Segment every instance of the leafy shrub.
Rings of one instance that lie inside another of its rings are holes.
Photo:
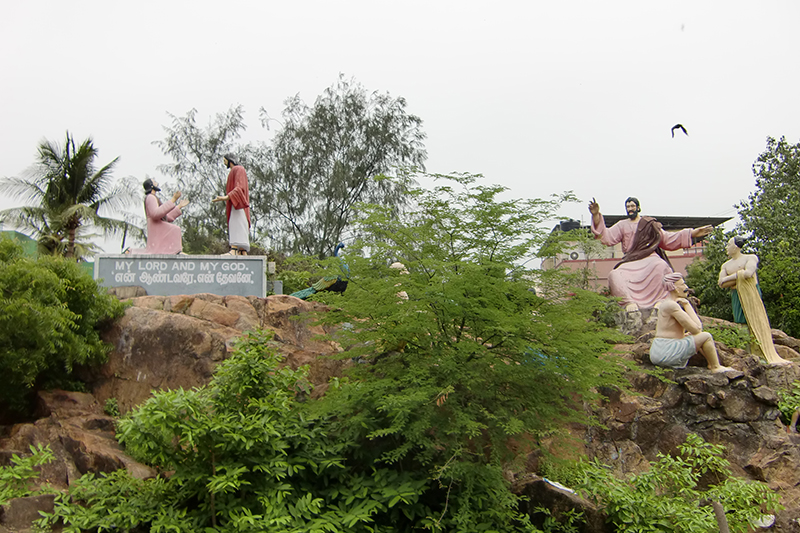
[[[730,532],[745,533],[752,530],[751,524],[765,513],[773,513],[781,509],[778,496],[763,483],[747,481],[729,476],[729,462],[723,458],[724,447],[704,442],[699,436],[691,433],[680,447],[680,457],[659,454],[659,462],[651,463],[649,471],[623,479],[616,478],[608,468],[596,461],[582,463],[573,479],[563,480],[603,507],[619,532],[654,533],[714,533],[719,531],[714,512],[710,506],[698,506],[702,499],[718,501],[725,510]],[[702,481],[713,480],[705,490],[701,489]]]
[[[782,389],[777,391],[779,399],[778,406],[783,416],[787,421],[791,419],[795,410],[800,409],[800,381],[795,380],[792,384],[790,389]]]
[[[67,531],[149,528],[153,531],[355,531],[373,531],[407,522],[424,523],[430,509],[420,500],[428,485],[426,477],[389,468],[377,468],[370,465],[346,465],[346,452],[354,443],[329,437],[330,422],[309,413],[303,400],[309,388],[304,369],[280,368],[281,357],[269,346],[269,336],[255,332],[238,345],[230,359],[220,364],[209,386],[191,391],[177,390],[158,393],[118,422],[118,437],[131,455],[164,471],[172,471],[168,479],[134,480],[122,471],[104,477],[86,476],[59,500],[48,522],[63,520]]]
[[[49,447],[40,445],[36,447],[30,446],[31,455],[27,457],[21,457],[16,454],[12,455],[10,466],[0,467],[0,505],[4,505],[11,499],[28,496],[35,492],[30,489],[31,482],[40,476],[36,467],[49,463],[54,457]]]
[[[711,333],[715,341],[721,342],[730,347],[740,349],[749,350],[753,340],[752,336],[747,326],[741,325],[734,325],[730,326],[721,324],[705,328],[705,331]]]
[[[0,362],[0,372],[4,377],[4,386],[0,391],[0,401],[19,411],[24,409],[26,396],[36,382],[44,386],[50,381],[66,379],[75,364],[97,364],[105,361],[109,347],[100,340],[99,331],[107,321],[122,315],[123,305],[115,298],[109,295],[73,261],[47,256],[35,260],[23,257],[21,247],[10,239],[0,239]]]
[[[117,398],[108,398],[104,404],[104,413],[109,416],[114,417],[119,417],[120,413]]]

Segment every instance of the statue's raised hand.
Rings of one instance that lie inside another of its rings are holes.
[[[589,210],[592,215],[598,215],[600,212],[599,204],[596,201],[594,196],[592,200],[589,204]]]

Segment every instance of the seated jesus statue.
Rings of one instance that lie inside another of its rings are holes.
[[[656,333],[650,348],[650,360],[654,365],[671,368],[685,368],[690,358],[698,351],[706,358],[710,372],[717,373],[733,370],[720,364],[714,341],[710,333],[702,331],[702,323],[687,298],[688,289],[681,273],[670,273],[663,278],[662,283],[669,296],[658,305]]]

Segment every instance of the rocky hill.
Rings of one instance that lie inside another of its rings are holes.
[[[292,367],[308,365],[316,394],[323,394],[330,376],[339,375],[349,362],[322,357],[339,352],[337,344],[316,338],[326,331],[298,317],[307,311],[323,309],[319,305],[288,296],[252,297],[222,297],[208,294],[170,297],[146,296],[129,299],[132,305],[104,338],[114,346],[107,364],[95,371],[84,370],[84,378],[91,384],[93,395],[55,391],[40,394],[37,421],[0,428],[0,464],[8,464],[12,453],[26,453],[30,445],[49,444],[57,459],[43,469],[42,481],[63,489],[85,472],[107,472],[126,467],[136,477],[151,477],[155,472],[125,455],[114,439],[113,418],[103,413],[103,406],[112,398],[123,414],[149,397],[152,390],[197,387],[208,382],[216,364],[226,358],[234,340],[245,331],[257,327],[274,331],[273,342]],[[634,332],[635,343],[615,346],[615,356],[635,361],[637,370],[630,373],[631,393],[607,390],[608,401],[590,407],[604,427],[570,427],[571,441],[550,442],[552,448],[595,457],[613,466],[621,474],[642,472],[658,453],[673,453],[688,433],[697,433],[707,441],[726,446],[728,457],[737,475],[766,482],[782,495],[786,510],[779,514],[771,530],[781,532],[800,532],[800,455],[797,447],[800,437],[787,434],[778,414],[776,392],[800,378],[800,342],[774,330],[773,336],[782,356],[797,363],[787,367],[768,367],[746,352],[717,343],[722,363],[737,370],[723,374],[710,374],[702,360],[693,360],[686,369],[666,372],[667,381],[652,375],[647,353],[653,325],[645,323]],[[516,489],[552,506],[582,505],[594,519],[586,531],[604,531],[602,516],[566,492],[544,486],[537,474],[539,456],[531,455],[527,474],[515,477]],[[18,499],[4,508],[0,520],[0,530],[25,530],[40,509],[52,508],[52,497]]]

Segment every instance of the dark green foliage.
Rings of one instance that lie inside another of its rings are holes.
[[[14,453],[11,458],[11,465],[0,467],[0,505],[5,505],[10,499],[29,496],[41,491],[31,491],[31,483],[39,477],[38,467],[52,461],[54,457],[49,447],[40,445],[36,447],[30,446],[30,455],[26,457],[21,457]]]
[[[791,385],[791,388],[784,389],[776,391],[779,397],[778,406],[787,424],[791,420],[793,413],[800,408],[800,381],[795,380]]]
[[[782,330],[792,336],[800,336],[800,271],[797,267],[797,259],[800,255],[800,167],[800,144],[790,144],[784,139],[768,138],[766,150],[759,156],[753,166],[756,182],[756,189],[747,199],[738,205],[741,223],[737,230],[744,235],[752,235],[753,240],[748,243],[748,252],[757,254],[760,260],[758,276],[771,326]]]
[[[43,386],[54,380],[65,380],[75,364],[97,364],[105,361],[108,348],[100,339],[99,330],[107,321],[121,316],[124,307],[117,299],[106,294],[104,290],[74,262],[50,256],[35,260],[22,257],[21,248],[10,239],[0,239],[0,372],[4,377],[4,385],[0,390],[0,400],[18,411],[24,409],[27,396],[36,382]]]
[[[688,275],[686,281],[688,286],[693,289],[700,302],[699,307],[699,314],[706,316],[710,316],[726,320],[733,321],[731,302],[731,293],[730,289],[719,288],[718,282],[720,269],[723,263],[729,259],[726,254],[725,249],[727,242],[733,234],[724,232],[718,226],[705,240],[705,246],[702,260],[695,260],[687,267]]]
[[[708,499],[720,502],[724,509],[731,533],[744,533],[752,531],[750,524],[764,515],[782,509],[778,496],[763,483],[747,481],[730,476],[728,461],[723,458],[724,447],[704,442],[699,436],[691,433],[680,447],[680,457],[659,454],[657,462],[651,463],[649,471],[623,479],[616,478],[609,468],[597,462],[582,463],[569,477],[561,480],[601,505],[618,531],[622,533],[716,533],[719,529],[711,506],[700,506],[701,501]]]
[[[220,365],[210,385],[198,390],[160,392],[119,422],[118,437],[132,455],[172,474],[167,479],[133,480],[122,471],[103,478],[86,476],[61,499],[49,521],[64,520],[68,531],[102,531],[115,526],[124,530],[255,532],[259,531],[312,532],[402,531],[429,523],[430,509],[420,501],[428,483],[425,475],[366,464],[346,464],[346,457],[353,442],[329,436],[330,422],[309,413],[303,401],[310,389],[303,369],[279,368],[280,358],[269,345],[269,337],[255,332],[238,345],[230,359]]]
[[[107,217],[102,212],[117,212],[132,201],[132,194],[122,185],[113,186],[111,173],[117,159],[96,170],[95,161],[98,153],[91,138],[87,139],[77,147],[72,136],[67,132],[63,147],[46,140],[39,144],[37,161],[24,178],[7,178],[0,181],[0,191],[35,204],[30,206],[8,209],[0,213],[0,220],[4,219],[24,230],[32,231],[39,241],[40,251],[70,257],[81,257],[90,254],[94,247],[80,238],[95,237],[85,233],[87,227],[99,228],[105,235],[124,231],[128,234],[141,234],[141,230],[125,221]]]

